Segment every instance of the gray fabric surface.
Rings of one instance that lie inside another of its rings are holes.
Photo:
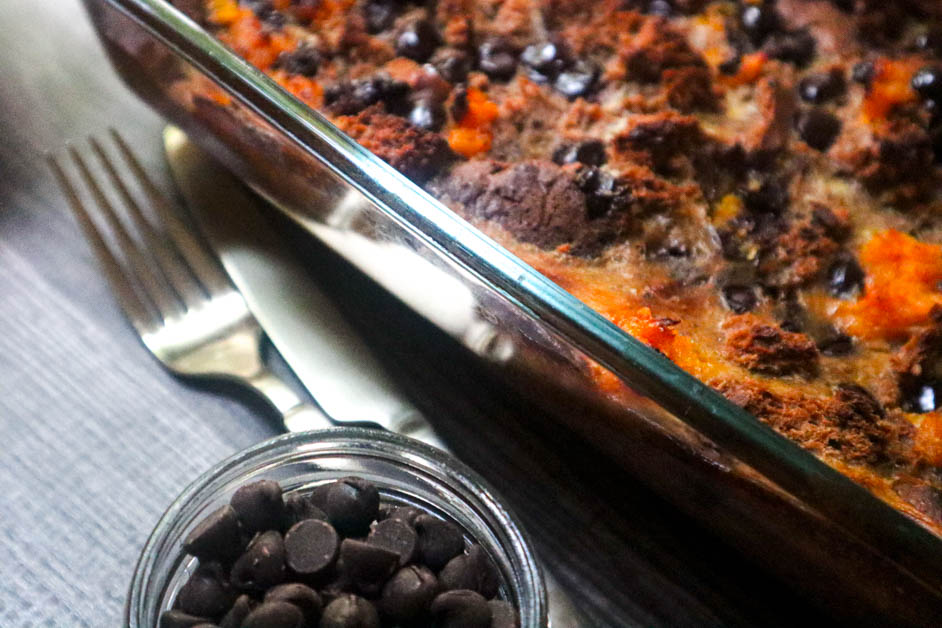
[[[132,342],[130,327],[125,338],[112,338],[88,312],[52,288],[31,265],[4,243],[0,245],[0,403],[0,496],[0,578],[4,590],[0,598],[0,626],[100,626],[117,624],[134,561],[150,529],[174,496],[203,470],[226,455],[270,433],[264,423],[243,421],[236,429],[219,429],[232,420],[218,403],[195,403],[180,394],[180,384],[138,360],[127,360],[127,352],[143,352],[143,347]]]

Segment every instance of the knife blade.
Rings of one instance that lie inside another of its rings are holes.
[[[169,127],[164,131],[164,146],[173,179],[195,221],[274,346],[323,410],[337,423],[375,424],[394,432],[413,437],[440,448],[444,448],[425,417],[400,394],[370,350],[345,320],[342,314],[317,285],[264,219],[259,199],[250,193],[241,182],[191,142],[180,129]]]

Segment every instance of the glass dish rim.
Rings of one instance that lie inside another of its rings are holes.
[[[367,446],[368,455],[377,456],[376,445],[390,445],[397,448],[388,452],[382,451],[389,458],[401,458],[400,465],[427,465],[434,474],[441,475],[459,490],[475,495],[480,502],[497,521],[509,540],[512,551],[521,559],[528,583],[537,594],[532,601],[537,617],[545,626],[548,603],[543,572],[534,552],[529,536],[516,516],[505,504],[492,485],[471,468],[450,454],[414,439],[376,428],[354,427],[333,427],[312,431],[288,433],[272,437],[235,452],[203,472],[180,492],[162,514],[150,533],[136,560],[125,603],[123,625],[130,626],[131,613],[141,605],[149,573],[153,566],[149,564],[165,541],[168,532],[187,506],[218,479],[254,460],[283,451],[287,453],[306,446],[337,444],[346,444],[352,448]]]
[[[647,397],[825,517],[894,560],[924,582],[940,582],[936,567],[942,563],[942,539],[740,408],[653,349],[632,337],[452,212],[412,182],[360,146],[314,110],[293,97],[262,72],[247,63],[166,0],[94,0],[106,3],[137,22],[156,38],[243,103],[302,150],[320,160],[332,172],[366,197],[375,207],[413,235],[480,281],[622,379],[633,389]]]

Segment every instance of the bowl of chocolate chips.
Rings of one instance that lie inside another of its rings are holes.
[[[547,625],[543,578],[522,528],[481,477],[447,454],[405,437],[366,428],[336,428],[277,437],[238,453],[205,473],[181,494],[163,515],[142,551],[130,587],[124,623],[129,628],[532,628]]]

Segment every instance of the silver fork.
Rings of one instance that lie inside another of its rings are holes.
[[[239,292],[233,287],[223,270],[182,222],[168,197],[157,188],[120,134],[112,129],[110,134],[130,173],[120,174],[118,166],[95,138],[88,141],[124,210],[120,214],[80,153],[72,146],[67,151],[98,210],[95,220],[57,158],[49,155],[48,162],[88,242],[94,250],[119,303],[145,345],[166,368],[177,375],[234,380],[253,389],[281,414],[289,432],[330,427],[332,421],[318,408],[305,402],[265,364],[261,351],[262,329]],[[128,175],[135,180],[147,203],[149,218],[126,182]]]

